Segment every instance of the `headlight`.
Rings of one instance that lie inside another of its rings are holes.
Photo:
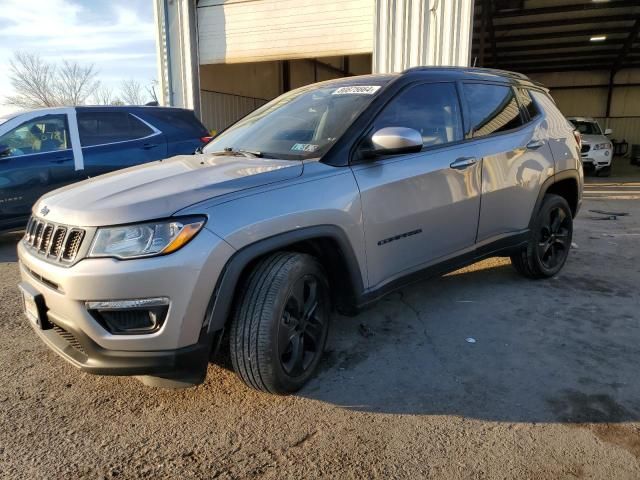
[[[89,257],[113,257],[121,259],[128,259],[167,254],[177,250],[190,241],[201,229],[206,221],[201,217],[168,219],[164,221],[144,223],[120,226],[99,228],[94,239],[90,250]]]
[[[611,149],[612,147],[613,146],[609,143],[601,143],[599,144],[595,144],[593,149],[596,150],[607,149]]]

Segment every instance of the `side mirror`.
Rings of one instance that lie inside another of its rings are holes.
[[[372,150],[369,153],[375,156],[380,155],[385,155],[409,153],[413,153],[421,151],[423,144],[422,135],[416,130],[404,127],[385,127],[375,132],[371,137]]]
[[[10,156],[11,152],[11,148],[6,145],[2,144],[1,146],[0,144],[0,158]]]
[[[609,128],[607,128],[606,130],[605,128],[604,135],[607,136],[613,134],[613,130]]]

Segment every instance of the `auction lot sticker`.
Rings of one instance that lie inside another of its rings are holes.
[[[380,89],[380,86],[348,86],[346,87],[341,87],[332,92],[333,95],[360,94],[371,95],[375,93],[376,91]]]

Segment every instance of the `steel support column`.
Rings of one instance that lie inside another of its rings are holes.
[[[196,0],[154,0],[154,9],[157,27],[156,38],[158,54],[158,77],[160,88],[159,102],[163,105],[176,106],[193,109],[198,117],[200,113],[200,100],[197,21],[196,12]]]

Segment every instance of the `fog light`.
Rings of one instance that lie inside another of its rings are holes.
[[[161,327],[166,317],[169,305],[169,299],[164,297],[156,298],[108,301],[93,301],[85,303],[87,309],[92,316],[97,321],[108,331],[115,334],[139,334],[156,332]]]

